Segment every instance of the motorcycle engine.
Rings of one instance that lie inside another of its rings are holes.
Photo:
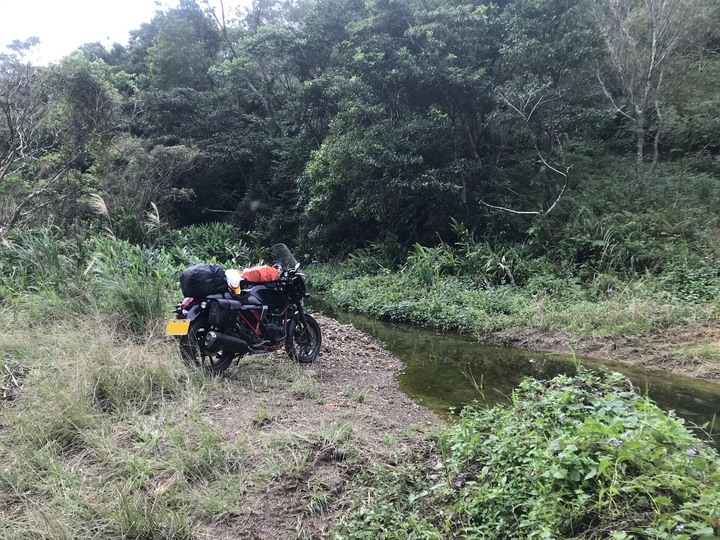
[[[268,340],[278,342],[284,339],[286,333],[284,325],[282,323],[278,324],[279,321],[263,321],[261,324],[261,331],[263,336]]]
[[[237,336],[244,340],[251,345],[258,343],[260,340],[254,333],[249,331],[245,328],[238,325],[235,327],[234,332]]]

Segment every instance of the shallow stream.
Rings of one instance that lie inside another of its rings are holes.
[[[507,400],[513,389],[524,377],[531,376],[540,379],[551,378],[561,373],[575,373],[575,364],[569,350],[567,355],[537,352],[485,344],[453,333],[441,333],[410,326],[379,321],[362,316],[339,311],[324,303],[314,301],[312,308],[342,322],[351,324],[382,341],[391,352],[405,363],[406,368],[399,378],[401,389],[423,405],[443,415],[449,415],[451,408],[457,409],[476,400],[489,405]],[[647,392],[650,398],[665,410],[673,410],[690,425],[701,426],[715,423],[714,432],[720,431],[720,384],[707,382],[631,365],[579,357],[580,364],[592,369],[617,371],[626,375],[641,392]],[[713,433],[716,445],[720,447],[720,433]],[[482,386],[482,396],[475,388],[473,380]]]

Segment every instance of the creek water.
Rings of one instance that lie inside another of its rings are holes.
[[[499,402],[508,402],[513,389],[524,378],[530,376],[540,379],[548,379],[562,373],[573,374],[576,369],[572,355],[545,353],[486,344],[461,335],[435,332],[413,326],[391,323],[341,311],[324,302],[314,300],[311,308],[345,323],[350,323],[383,342],[389,351],[405,363],[405,370],[399,377],[399,384],[403,392],[430,409],[448,418],[452,418],[452,410],[457,410],[474,401],[490,406]],[[714,425],[713,437],[716,447],[720,447],[720,384],[712,383],[631,365],[588,358],[577,358],[581,364],[589,369],[617,371],[627,376],[640,392],[645,393],[664,410],[672,410],[690,426]],[[482,386],[482,394],[478,393],[473,381]]]

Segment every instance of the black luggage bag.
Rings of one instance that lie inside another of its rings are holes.
[[[212,294],[221,294],[227,291],[228,287],[224,268],[218,264],[197,264],[183,271],[180,276],[180,284],[183,295],[187,297],[202,298]]]

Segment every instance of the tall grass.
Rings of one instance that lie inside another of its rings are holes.
[[[190,538],[202,522],[196,515],[206,513],[187,495],[198,481],[211,481],[228,472],[225,462],[236,463],[234,445],[218,444],[220,437],[199,413],[210,381],[188,370],[178,361],[176,347],[157,338],[153,330],[177,298],[179,271],[200,259],[192,253],[192,246],[160,249],[137,246],[102,235],[70,239],[57,226],[35,231],[15,231],[0,249],[0,347],[8,390],[0,404],[0,529],[5,538]],[[228,506],[228,498],[217,496],[213,506]]]
[[[5,305],[12,305],[16,312],[28,312],[29,317],[39,321],[51,320],[66,311],[76,309],[85,299],[84,288],[77,278],[84,255],[84,249],[81,243],[63,235],[61,230],[53,225],[36,231],[14,231],[5,245],[0,245],[0,297]]]
[[[404,268],[405,272],[413,275],[421,283],[429,286],[439,282],[442,276],[462,276],[483,288],[507,284],[516,284],[511,268],[517,262],[517,257],[513,250],[493,246],[487,241],[479,242],[469,230],[462,223],[451,219],[451,229],[457,237],[457,241],[452,245],[443,241],[436,246],[428,247],[415,243]]]
[[[328,299],[342,308],[380,318],[412,323],[432,328],[464,332],[483,337],[505,338],[535,332],[565,332],[597,337],[643,334],[676,324],[716,320],[720,312],[720,276],[717,269],[720,254],[706,234],[689,232],[688,220],[671,219],[660,212],[631,215],[626,212],[607,219],[587,211],[580,213],[559,244],[540,256],[532,255],[539,248],[531,243],[509,249],[478,240],[462,223],[452,221],[455,243],[441,242],[434,246],[415,245],[402,265],[394,269],[383,268],[379,250],[366,248],[340,265],[316,265],[309,274],[313,288],[324,291]],[[360,266],[372,269],[367,272],[358,271]]]
[[[70,238],[60,228],[52,226],[37,230],[12,232],[7,245],[0,245],[0,297],[5,305],[13,306],[15,315],[38,322],[47,322],[73,314],[105,316],[109,322],[137,335],[144,335],[153,330],[159,321],[165,317],[179,294],[178,278],[183,269],[200,262],[219,262],[227,266],[247,266],[262,259],[262,252],[243,242],[247,236],[228,225],[215,224],[187,228],[169,232],[156,246],[140,246],[102,233]]]
[[[224,223],[210,223],[186,227],[182,229],[168,231],[166,235],[158,240],[158,245],[164,247],[174,255],[181,257],[189,252],[200,261],[224,262],[239,267],[249,265],[262,260],[265,252],[257,246],[252,234],[245,232],[230,224]]]
[[[48,326],[16,326],[0,335],[0,346],[7,358],[24,366],[28,371],[14,400],[1,403],[3,428],[0,434],[0,530],[8,531],[12,538],[105,538],[190,537],[187,509],[167,499],[147,499],[146,490],[153,477],[178,471],[178,461],[164,448],[142,445],[149,432],[163,433],[172,423],[173,409],[180,401],[196,402],[205,382],[183,368],[175,353],[162,344],[131,342],[98,319],[80,323],[76,319]],[[176,430],[190,429],[192,422],[176,420]],[[4,320],[12,318],[3,312]]]
[[[344,309],[387,320],[411,323],[434,329],[457,331],[481,337],[504,338],[536,332],[565,332],[597,337],[643,334],[676,324],[715,320],[720,313],[717,300],[701,304],[686,302],[673,296],[658,295],[654,286],[641,280],[629,283],[615,283],[611,292],[599,294],[570,281],[554,278],[534,280],[524,286],[512,286],[481,288],[472,280],[461,277],[444,277],[429,285],[420,280],[411,272],[387,272],[370,276],[348,277],[335,268],[315,266],[308,274],[312,277],[311,285],[317,289],[324,288],[324,297]]]
[[[250,515],[261,502],[268,483],[303,480],[302,490],[315,490],[308,468],[318,466],[317,452],[339,449],[345,459],[353,453],[350,428],[313,430],[312,424],[280,428],[274,435],[259,433],[263,427],[243,418],[243,410],[233,412],[239,419],[230,425],[231,437],[217,421],[218,405],[238,391],[239,381],[210,379],[186,367],[178,357],[176,346],[151,337],[146,341],[131,338],[97,318],[79,326],[76,320],[45,327],[15,326],[0,334],[0,345],[10,364],[20,363],[26,370],[13,401],[0,401],[0,537],[18,539],[193,539],[200,529],[234,515]],[[265,383],[255,391],[259,397],[281,396],[285,387],[288,403],[300,399],[289,386],[291,380],[311,379],[310,375],[292,363],[285,366],[261,365],[255,370],[248,368],[249,375],[263,373]],[[242,383],[250,394],[255,383],[249,380]],[[322,454],[323,462],[334,457]],[[276,388],[281,391],[269,393],[267,388]]]

